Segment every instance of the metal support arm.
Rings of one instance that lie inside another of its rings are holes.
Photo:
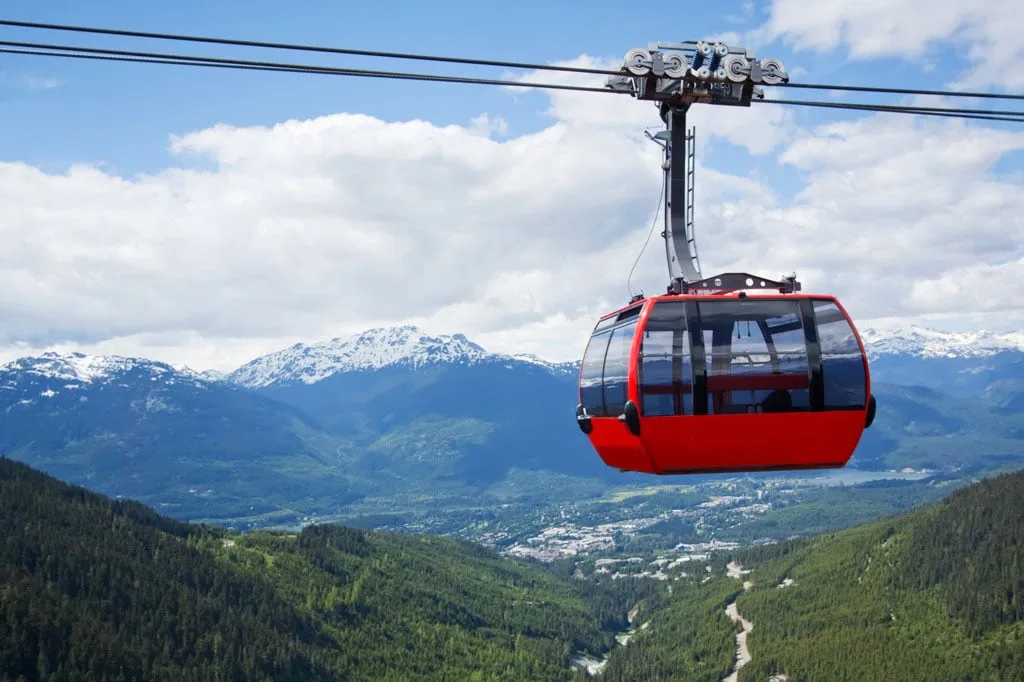
[[[665,240],[667,261],[670,279],[670,291],[685,283],[699,279],[701,275],[694,233],[694,136],[686,130],[686,106],[666,108],[663,112],[668,128],[669,138],[664,146],[665,192],[665,229],[662,235]]]

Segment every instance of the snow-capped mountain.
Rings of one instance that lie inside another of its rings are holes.
[[[83,385],[111,382],[130,374],[168,385],[187,382],[199,389],[213,382],[225,381],[253,389],[290,384],[315,384],[335,374],[379,370],[387,367],[420,368],[433,365],[470,365],[503,363],[506,367],[531,366],[565,377],[577,375],[578,362],[551,362],[531,354],[503,354],[489,352],[460,333],[432,336],[411,325],[387,328],[374,328],[348,338],[336,338],[314,344],[299,344],[257,358],[230,373],[213,370],[202,371],[136,357],[47,352],[39,356],[21,358],[0,367],[0,391],[31,378],[46,383],[45,391],[76,390]],[[885,329],[866,328],[859,331],[872,361],[888,368],[895,361],[932,361],[925,364],[933,368],[941,360],[955,360],[958,371],[977,374],[993,367],[992,360],[1007,359],[1013,363],[1024,361],[1024,332],[948,332],[914,325]],[[899,382],[916,383],[909,377],[900,375]]]
[[[860,330],[860,334],[870,357],[880,357],[888,355],[900,355],[927,358],[952,358],[989,357],[1005,351],[1024,352],[1024,332],[995,333],[982,330],[971,332],[949,332],[913,325],[882,330],[871,328]]]
[[[575,363],[551,363],[532,355],[506,355],[491,353],[461,334],[430,336],[412,325],[387,328],[373,328],[349,338],[336,338],[319,343],[307,344],[298,343],[288,348],[257,358],[228,375],[227,380],[252,389],[292,383],[315,384],[335,374],[382,369],[386,367],[400,366],[413,369],[430,365],[451,364],[470,366],[481,363],[505,362],[535,365],[556,373],[574,372]]]
[[[132,357],[49,353],[0,365],[0,450],[60,478],[110,494],[124,494],[148,501],[181,518],[242,517],[335,510],[360,497],[443,491],[482,491],[516,469],[623,481],[622,476],[602,465],[575,424],[577,362],[552,363],[534,356],[491,353],[461,334],[433,336],[409,326],[370,330],[349,338],[295,346],[258,358],[226,376]],[[960,334],[910,327],[898,330],[862,331],[872,357],[872,379],[879,402],[878,418],[855,455],[855,466],[890,468],[913,466],[939,470],[1001,458],[1019,458],[1024,414],[1024,346],[1019,334]]]
[[[88,355],[78,352],[64,353],[48,352],[38,356],[20,358],[0,367],[0,402],[5,393],[23,391],[33,385],[40,387],[39,397],[52,398],[62,391],[80,391],[84,388],[118,382],[124,386],[140,382],[147,386],[160,385],[165,386],[182,385],[204,390],[209,382],[200,374],[187,368],[176,368],[168,364],[139,358],[110,355]],[[23,404],[31,400],[29,396],[19,395],[19,399]]]
[[[873,381],[926,387],[942,391],[955,396],[979,396],[993,382],[1008,379],[1024,379],[1024,332],[995,333],[982,330],[974,332],[947,332],[914,325],[884,329],[866,328],[860,332],[869,356]]]
[[[208,369],[209,370],[204,370],[198,373],[200,377],[208,381],[215,382],[225,381],[227,379],[228,373],[220,370]],[[187,367],[182,367],[178,369],[182,369],[188,371],[194,371]]]
[[[143,500],[181,518],[212,517],[227,510],[236,516],[245,510],[271,511],[287,507],[293,500],[281,489],[302,489],[332,500],[346,499],[345,480],[329,471],[296,431],[315,432],[303,413],[239,386],[208,380],[191,370],[138,358],[67,353],[47,353],[40,356],[23,358],[0,366],[0,452],[58,477],[112,495],[123,495]],[[282,460],[292,463],[288,472],[280,469]]]
[[[294,384],[316,384],[333,375],[402,366],[411,369],[435,365],[458,365],[469,366],[502,362],[510,366],[531,365],[561,376],[576,376],[579,362],[553,362],[528,354],[509,355],[489,352],[462,334],[431,336],[412,326],[371,329],[348,338],[336,338],[319,343],[299,344],[255,359],[223,378],[228,381],[253,389]],[[885,360],[879,367],[891,366],[893,360],[908,361],[933,360],[984,360],[1010,353],[1013,358],[1019,352],[1024,357],[1024,332],[995,333],[986,331],[968,332],[947,332],[914,325],[886,329],[864,328],[860,333],[872,361]],[[958,371],[982,371],[979,366],[958,366]],[[917,383],[903,371],[898,378],[900,382]],[[916,363],[912,372],[922,371]]]
[[[231,382],[295,408],[313,419],[317,427],[333,436],[369,443],[377,441],[416,451],[396,465],[408,476],[498,481],[511,467],[547,469],[567,474],[608,475],[577,428],[571,414],[577,402],[576,363],[552,363],[533,356],[492,353],[460,334],[432,336],[413,326],[370,329],[353,337],[310,344],[299,344],[256,359],[229,375]],[[449,433],[454,440],[441,445],[419,434]],[[378,466],[386,468],[386,455],[378,454]],[[445,465],[438,462],[439,453],[447,453]],[[417,471],[419,461],[432,463]]]
[[[67,481],[113,495],[124,494],[157,506],[180,518],[243,517],[332,511],[364,495],[403,494],[407,491],[466,490],[500,481],[512,469],[540,469],[568,475],[614,476],[595,456],[572,419],[576,396],[575,370],[529,356],[491,354],[462,335],[431,336],[411,327],[371,330],[353,338],[290,348],[253,361],[222,382],[216,375],[138,358],[49,353],[0,365],[0,451]]]

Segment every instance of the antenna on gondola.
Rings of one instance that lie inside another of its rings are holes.
[[[722,42],[691,41],[649,44],[648,49],[634,48],[625,55],[622,75],[610,76],[604,85],[611,90],[632,95],[637,99],[655,102],[666,128],[655,134],[645,131],[645,135],[663,148],[665,228],[663,232],[669,276],[668,294],[689,293],[710,288],[709,283],[727,278],[731,282],[762,281],[773,289],[800,290],[797,280],[778,282],[741,273],[739,279],[731,272],[704,279],[702,275],[694,231],[695,132],[686,128],[686,113],[693,103],[702,103],[731,106],[750,106],[752,100],[765,98],[760,84],[771,85],[789,82],[782,61],[772,58],[756,61],[752,51],[742,48],[731,48]]]

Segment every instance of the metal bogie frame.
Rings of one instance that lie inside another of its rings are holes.
[[[774,85],[789,81],[781,60],[771,58],[757,61],[751,51],[744,48],[732,48],[720,42],[690,41],[685,42],[651,43],[647,49],[637,48],[630,50],[625,56],[621,75],[611,76],[606,80],[606,87],[614,91],[632,95],[640,99],[684,105],[698,102],[748,107],[753,98],[764,98],[759,84]]]
[[[762,98],[760,83],[771,85],[789,82],[782,61],[773,58],[757,60],[749,49],[730,47],[721,42],[689,41],[679,42],[651,43],[647,49],[635,48],[626,54],[622,68],[623,74],[609,77],[605,85],[612,90],[656,103],[667,129],[654,135],[644,133],[663,148],[665,226],[661,235],[665,242],[669,277],[668,294],[699,293],[720,293],[748,288],[792,293],[801,289],[794,276],[777,281],[744,273],[725,273],[709,278],[702,277],[694,230],[694,179],[695,169],[694,132],[686,129],[686,113],[692,103],[705,103],[730,106],[749,106],[753,97]]]

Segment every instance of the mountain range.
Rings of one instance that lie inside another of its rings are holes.
[[[312,517],[334,514],[354,502],[385,514],[411,499],[436,506],[457,498],[465,504],[494,507],[498,494],[537,495],[540,488],[557,497],[582,481],[603,486],[650,480],[606,468],[575,425],[577,364],[548,362],[534,356],[494,354],[460,334],[432,336],[410,326],[371,329],[350,338],[294,346],[260,357],[228,374],[201,372],[139,358],[49,353],[0,366],[0,452],[63,479],[109,495],[136,498],[178,518],[245,522],[252,525],[300,523]],[[981,470],[1024,463],[1024,334],[957,334],[910,327],[885,333],[864,330],[880,412],[873,427],[866,432],[850,466],[871,469]]]

